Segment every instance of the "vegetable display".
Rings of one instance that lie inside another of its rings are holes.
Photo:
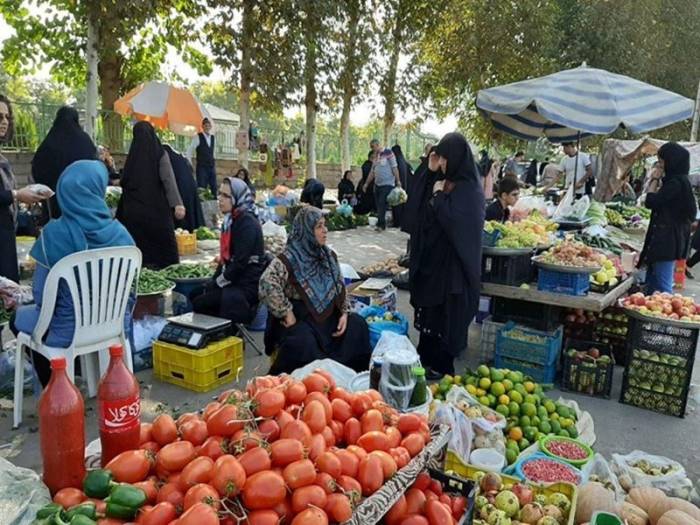
[[[496,243],[496,247],[501,248],[533,248],[550,243],[550,233],[556,229],[556,224],[545,220],[538,220],[531,215],[530,217],[517,222],[510,222],[502,223],[498,221],[487,221],[484,226],[484,232],[491,233],[495,231],[500,232],[500,236]]]
[[[197,279],[209,278],[214,274],[214,270],[210,265],[201,263],[181,263],[177,264],[171,265],[162,270],[162,273],[165,278],[172,280]]]
[[[447,524],[459,522],[468,509],[468,500],[462,495],[450,493],[452,487],[444,485],[439,480],[431,478],[429,472],[421,472],[416,480],[390,509],[385,516],[384,523],[391,525],[407,523],[424,524]]]
[[[372,276],[379,275],[377,276],[386,275],[396,275],[402,272],[405,268],[401,267],[398,262],[398,259],[394,258],[389,258],[387,260],[365,266],[361,269],[361,272],[366,275]]]
[[[196,236],[197,240],[216,240],[219,238],[216,232],[205,226],[199,226],[194,232]]]
[[[605,258],[602,254],[583,244],[572,240],[565,240],[556,245],[545,252],[539,257],[540,261],[559,266],[564,266],[594,268],[601,267]]]
[[[173,287],[173,283],[165,276],[163,272],[151,270],[148,268],[142,268],[139,275],[138,286],[138,294],[141,295],[155,294],[165,292]]]

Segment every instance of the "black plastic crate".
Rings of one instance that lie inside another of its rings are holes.
[[[473,519],[473,514],[476,495],[476,484],[474,481],[448,474],[440,470],[429,468],[428,471],[431,477],[436,480],[441,482],[443,486],[443,492],[452,495],[459,495],[465,497],[467,501],[467,509],[464,515],[458,523],[458,525],[467,524],[471,524]]]
[[[509,256],[484,254],[482,257],[481,278],[482,282],[487,282],[515,286],[519,286],[524,283],[529,283],[532,276],[532,263],[531,258],[532,254],[529,253],[521,255],[515,255]]]
[[[628,359],[633,350],[643,350],[681,357],[688,359],[694,357],[696,347],[698,340],[698,333],[700,329],[681,327],[665,323],[661,321],[645,320],[630,318],[627,343],[628,353]]]
[[[574,339],[567,339],[563,347],[561,386],[561,390],[583,394],[607,399],[611,397],[615,361],[610,346],[598,342]],[[580,358],[576,355],[572,356],[568,355],[570,350],[581,351],[587,351],[594,347],[599,350],[602,356],[607,356],[610,360],[606,363],[598,359],[597,361],[592,358]]]
[[[681,398],[660,393],[636,387],[628,386],[626,377],[623,381],[623,388],[620,397],[620,403],[621,403],[677,417],[684,418],[687,402],[687,397]]]

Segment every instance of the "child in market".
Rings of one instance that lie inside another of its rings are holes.
[[[498,184],[497,195],[493,202],[486,208],[485,216],[485,220],[495,220],[501,222],[505,222],[509,220],[510,216],[510,208],[516,204],[519,198],[520,190],[520,185],[518,181],[510,177],[504,177]]]

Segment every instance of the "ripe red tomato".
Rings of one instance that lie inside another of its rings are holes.
[[[353,417],[347,420],[344,424],[344,440],[347,445],[355,445],[362,434],[361,428],[361,424],[359,420]]]
[[[388,451],[389,447],[389,438],[384,432],[378,431],[371,431],[364,434],[358,439],[357,444],[368,452],[371,452],[375,450],[379,450]]]
[[[324,511],[317,508],[309,508],[301,512],[295,517],[291,523],[291,525],[328,525],[328,517]]]
[[[215,488],[208,484],[200,483],[189,488],[184,497],[183,507],[185,511],[198,503],[204,503],[213,507],[218,510],[220,507],[220,499],[219,494]]]
[[[400,525],[430,525],[428,520],[424,516],[416,514],[411,514],[404,517],[400,523]]]
[[[244,451],[249,450],[252,448],[260,446],[263,439],[261,435],[257,432],[246,429],[243,429],[236,432],[231,438],[229,448],[235,451]]]
[[[286,486],[283,477],[279,474],[273,471],[265,470],[254,474],[247,479],[242,491],[242,499],[245,507],[251,510],[257,510],[270,509],[274,507],[284,500],[286,495]]]
[[[207,423],[200,419],[193,419],[183,424],[180,428],[181,436],[183,440],[191,442],[193,445],[198,446],[204,443],[208,436]]]
[[[161,446],[171,443],[177,439],[178,433],[175,422],[171,416],[167,414],[160,414],[154,421],[151,430],[151,434],[154,440]]]
[[[309,445],[308,456],[313,462],[322,454],[327,451],[327,446],[325,438],[322,434],[314,434],[312,437]]]
[[[281,411],[275,419],[281,431],[288,423],[295,420],[295,419],[289,412],[285,411]]]
[[[176,425],[179,430],[185,423],[190,421],[197,420],[201,420],[198,414],[191,412],[187,412],[189,413],[184,413],[178,417],[176,421]]]
[[[362,448],[356,445],[350,445],[346,447],[346,449],[354,454],[361,460],[367,457],[368,453]]]
[[[268,470],[271,468],[272,464],[268,451],[261,447],[255,447],[245,452],[238,457],[239,462],[243,467],[246,473],[246,476],[250,476],[256,473],[264,470]]]
[[[422,491],[428,489],[432,480],[431,476],[427,472],[423,471],[423,472],[419,473],[412,487],[416,488]]]
[[[287,401],[284,393],[279,390],[265,390],[256,394],[253,400],[255,408],[254,411],[255,415],[261,417],[273,417],[285,407]]]
[[[283,467],[295,461],[303,459],[304,455],[304,447],[300,441],[292,439],[283,439],[278,440],[271,444],[270,449],[272,462],[273,466]]]
[[[203,503],[197,503],[185,512],[177,521],[177,525],[219,525],[219,518],[215,509],[212,507]]]
[[[331,494],[335,492],[337,488],[337,484],[335,480],[332,476],[325,472],[319,472],[316,476],[314,484],[322,487],[327,494]]]
[[[378,490],[382,485],[384,481],[384,472],[382,466],[382,462],[378,457],[369,455],[369,456],[360,462],[358,470],[358,480],[362,487],[362,492],[364,496],[369,496]]]
[[[379,431],[383,432],[384,428],[384,424],[383,417],[381,412],[375,409],[370,409],[361,416],[362,433],[365,434],[371,431]]]
[[[244,469],[236,458],[230,455],[225,455],[218,459],[215,464],[211,480],[211,484],[222,497],[232,497],[238,494],[244,486],[246,482],[246,474]]]
[[[208,457],[215,461],[226,453],[224,449],[226,445],[225,438],[219,436],[209,436],[199,448],[197,452],[197,456],[203,456]]]
[[[339,399],[343,400],[351,406],[354,395],[341,387],[337,387],[331,391],[329,395],[330,400]]]
[[[421,419],[417,415],[413,414],[401,414],[398,421],[397,428],[402,434],[406,435],[419,430],[421,422]]]
[[[67,509],[80,504],[87,499],[87,496],[80,490],[76,488],[63,488],[56,493],[53,498],[53,502],[58,504]]]
[[[323,436],[328,447],[332,447],[335,446],[336,441],[334,432],[333,431],[329,426],[325,426],[321,433],[322,437]]]
[[[384,478],[386,480],[390,478],[395,474],[398,469],[396,462],[390,454],[384,451],[376,450],[377,451],[370,452],[368,456],[374,456],[379,458],[381,462]]]
[[[110,461],[104,468],[111,471],[116,481],[126,483],[135,483],[145,480],[151,470],[152,462],[150,453],[145,450],[140,449],[126,451],[119,454]]]
[[[179,489],[178,485],[174,483],[167,483],[162,486],[158,492],[157,503],[160,503],[166,501],[171,503],[177,507],[182,505],[184,500],[184,495]]]
[[[342,473],[342,465],[340,459],[336,455],[331,452],[325,452],[316,459],[316,465],[319,471],[327,473],[334,479],[339,478]]]
[[[332,407],[331,402],[328,398],[326,394],[319,392],[310,392],[305,399],[304,404],[307,405],[313,401],[318,401],[323,405],[326,418],[326,426],[332,419]]]
[[[152,434],[152,423],[141,423],[140,428],[140,434],[139,445],[143,444],[147,442],[153,441]]]
[[[313,484],[316,478],[316,470],[313,463],[307,459],[296,461],[286,466],[283,471],[283,477],[288,487],[293,490],[302,487]]]
[[[277,422],[273,419],[268,419],[263,421],[258,424],[258,430],[259,434],[269,442],[272,442],[278,439],[280,435],[280,428]]]
[[[432,490],[428,489],[424,491],[424,492],[427,501],[432,500],[438,500],[439,498]]]
[[[389,447],[394,448],[399,446],[402,439],[402,435],[397,428],[392,426],[388,426],[385,430],[386,435],[389,439]]]
[[[139,448],[146,451],[150,452],[155,455],[160,449],[160,445],[154,441],[149,441],[139,445]]]
[[[430,484],[429,489],[433,492],[438,496],[442,495],[443,490],[442,488],[442,484],[437,480],[432,479]]]
[[[331,373],[321,368],[316,368],[313,372],[325,377],[328,382],[330,387],[330,391],[331,391],[336,388],[336,383],[335,379]]]
[[[467,505],[467,501],[465,497],[461,496],[456,496],[452,498],[452,514],[454,519],[459,520],[466,511]]]
[[[169,502],[162,502],[146,510],[142,510],[138,516],[136,523],[140,525],[167,525],[177,517],[177,511],[175,506]]]
[[[273,510],[256,510],[248,513],[247,519],[243,522],[243,525],[278,525],[280,522],[280,516]]]
[[[344,399],[336,398],[331,401],[333,419],[337,420],[343,423],[353,416],[352,408]]]
[[[341,475],[337,482],[338,486],[342,489],[345,494],[348,495],[353,503],[357,503],[361,498],[362,492],[362,488],[359,482],[355,478],[345,475]]]
[[[196,457],[196,452],[194,446],[189,441],[177,441],[166,445],[160,450],[156,456],[156,466],[171,472],[179,472]]]
[[[341,464],[341,470],[342,474],[353,477],[357,477],[357,474],[360,461],[358,457],[354,454],[345,449],[338,449],[335,453]]]
[[[227,404],[222,406],[217,410],[211,414],[207,421],[207,429],[209,435],[230,437],[238,431],[244,428],[245,421],[239,420],[238,410],[235,405]]]
[[[421,514],[423,513],[427,498],[423,491],[416,488],[409,488],[405,493],[407,505],[406,510],[406,515],[415,514]]]
[[[305,421],[295,419],[284,426],[280,434],[280,439],[292,439],[300,441],[305,446],[309,446],[312,436],[312,431]]]
[[[303,379],[303,383],[309,393],[314,392],[320,392],[325,394],[330,391],[330,384],[324,376],[317,373],[312,373]]]
[[[372,399],[367,394],[361,393],[356,394],[352,404],[353,413],[355,417],[361,417],[365,412],[371,408],[372,404]]]
[[[303,420],[311,431],[313,433],[319,433],[326,427],[326,413],[323,405],[318,401],[314,400],[304,407],[302,415]]]
[[[134,487],[139,488],[145,492],[146,496],[146,502],[149,504],[153,504],[156,502],[158,494],[158,487],[156,483],[156,479],[155,478],[151,479],[148,479],[144,481],[132,484]]]
[[[350,500],[346,495],[340,494],[330,494],[327,499],[327,503],[324,509],[331,520],[338,523],[343,523],[349,520],[352,516],[352,506]]]
[[[410,434],[402,440],[401,445],[403,447],[407,450],[412,458],[421,452],[425,446],[425,441],[422,435],[417,433]]]
[[[307,390],[305,385],[300,381],[292,380],[288,385],[286,391],[286,399],[288,405],[293,404],[301,404],[307,396]]]
[[[399,499],[390,509],[387,513],[384,518],[386,525],[395,525],[399,524],[401,520],[405,517],[407,508],[407,504],[405,495],[401,495]]]
[[[430,525],[453,525],[453,519],[451,511],[449,507],[437,500],[426,501],[425,511],[425,515],[428,519]]]
[[[293,512],[298,513],[306,509],[311,505],[324,509],[327,502],[327,495],[323,488],[316,485],[309,485],[294,490],[291,502]]]
[[[214,412],[215,412],[222,406],[221,402],[213,401],[208,403],[205,408],[203,413],[202,418],[206,423],[208,420]]]
[[[344,424],[334,419],[330,423],[330,427],[333,433],[334,437],[336,443],[340,443],[344,441]]]
[[[214,462],[211,458],[204,456],[200,457],[197,457],[184,467],[180,475],[179,481],[179,485],[182,491],[185,492],[192,486],[203,483],[208,483],[211,479],[213,474]]]

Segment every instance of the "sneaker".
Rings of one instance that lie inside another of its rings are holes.
[[[690,279],[694,279],[694,275],[687,269],[686,268],[685,273],[686,278]]]

